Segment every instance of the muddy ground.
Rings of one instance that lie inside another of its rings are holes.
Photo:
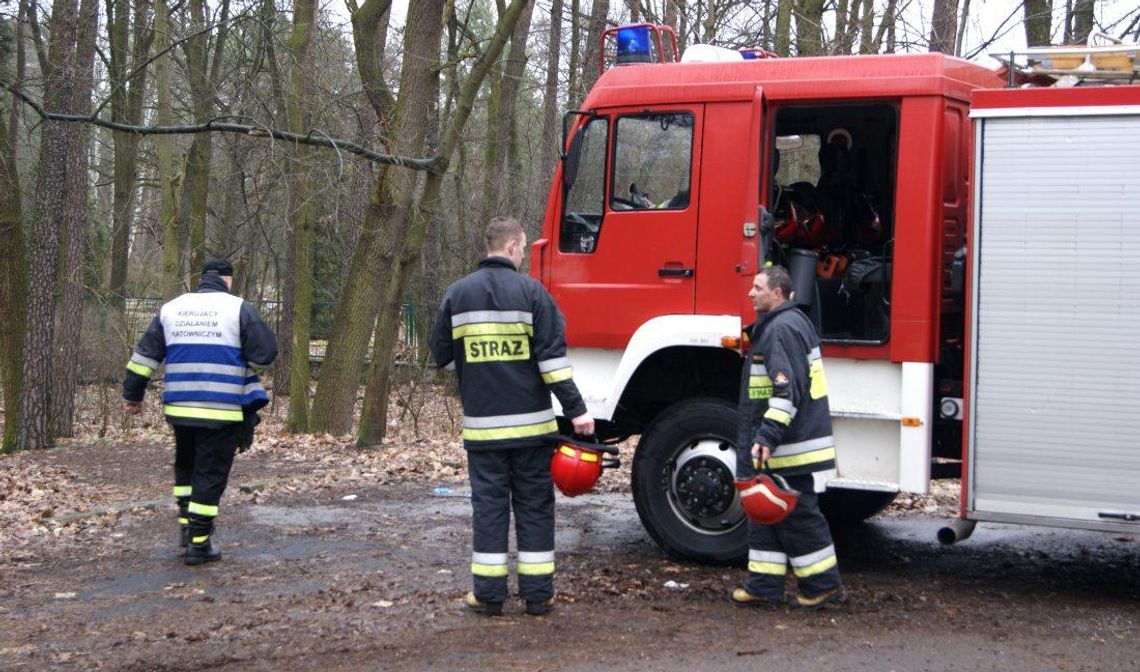
[[[460,601],[469,584],[469,507],[461,463],[428,469],[386,468],[422,448],[414,445],[358,460],[343,456],[322,462],[260,445],[238,459],[222,509],[217,537],[226,557],[217,564],[188,568],[179,561],[167,479],[170,451],[159,431],[140,442],[90,440],[64,448],[0,459],[2,534],[0,542],[0,670],[81,669],[138,670],[679,670],[1140,670],[1140,547],[1137,537],[982,524],[971,539],[949,548],[934,541],[946,506],[895,512],[837,536],[841,568],[851,595],[846,604],[817,613],[739,610],[722,601],[723,591],[741,582],[743,569],[696,566],[672,561],[644,534],[623,484],[611,492],[558,501],[558,609],[548,617],[527,617],[516,599],[497,620],[466,613]],[[31,492],[23,484],[38,478],[65,483]]]

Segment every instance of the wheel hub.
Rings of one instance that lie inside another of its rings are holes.
[[[671,482],[674,506],[687,520],[689,524],[709,532],[721,531],[739,524],[742,514],[733,483],[735,471],[735,451],[723,442],[704,440],[684,449],[678,455]]]

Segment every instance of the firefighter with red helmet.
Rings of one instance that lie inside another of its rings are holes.
[[[462,431],[472,491],[473,527],[472,570],[474,590],[465,596],[466,605],[475,613],[498,616],[508,595],[508,539],[510,514],[513,509],[516,524],[518,589],[529,615],[547,614],[554,605],[554,498],[550,466],[558,429],[551,401],[552,391],[578,434],[593,435],[595,425],[572,379],[572,369],[566,356],[564,318],[546,289],[537,281],[518,272],[525,256],[527,235],[517,219],[499,216],[490,221],[485,234],[486,255],[476,271],[447,288],[431,338],[431,351],[438,366],[456,370],[464,414]]]
[[[762,525],[749,518],[749,573],[745,586],[731,591],[726,598],[736,606],[777,606],[783,604],[786,572],[790,564],[800,590],[786,601],[794,607],[815,609],[844,598],[835,551],[828,525],[819,508],[816,483],[823,484],[822,474],[835,469],[835,450],[819,339],[809,319],[789,299],[792,290],[790,277],[783,267],[767,267],[757,274],[749,294],[758,317],[751,336],[752,345],[742,371],[737,477],[750,483],[739,485],[745,512],[761,511]],[[756,479],[754,472],[762,467],[766,478]]]

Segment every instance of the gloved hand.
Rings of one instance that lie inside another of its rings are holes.
[[[261,421],[259,414],[255,411],[247,410],[243,410],[243,420],[238,431],[238,453],[243,453],[251,447],[253,442],[255,428]]]

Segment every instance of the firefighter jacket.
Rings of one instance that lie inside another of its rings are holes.
[[[244,412],[253,412],[267,404],[268,396],[256,373],[271,364],[277,353],[276,337],[252,305],[229,293],[222,278],[204,274],[197,292],[184,294],[163,305],[140,340],[127,365],[123,397],[129,401],[142,401],[148,381],[160,365],[165,365],[163,401],[166,419],[173,424],[213,427],[244,420]]]
[[[462,435],[467,450],[532,446],[558,432],[550,394],[557,396],[566,417],[577,417],[587,410],[572,377],[572,369],[566,355],[564,318],[550,295],[539,282],[518,272],[510,261],[500,256],[481,259],[477,270],[447,288],[430,340],[431,353],[439,366],[456,369],[464,414]]]
[[[818,336],[808,318],[789,301],[761,316],[753,328],[751,349],[742,369],[740,396],[740,421],[738,439],[742,454],[747,454],[753,443],[768,446],[773,452],[766,466],[772,472],[787,475],[811,473],[835,468],[835,452],[826,381]]]

